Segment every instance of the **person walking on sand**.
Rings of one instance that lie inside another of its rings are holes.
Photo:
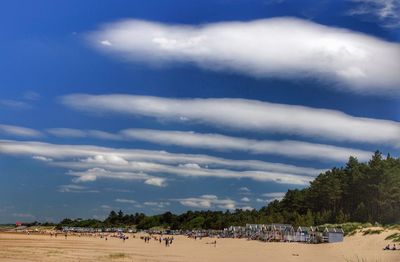
[[[168,247],[169,243],[169,239],[167,238],[165,238],[165,246]]]

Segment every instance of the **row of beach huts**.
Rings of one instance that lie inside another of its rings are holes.
[[[246,226],[231,226],[222,230],[146,230],[142,232],[152,234],[175,235],[185,235],[189,237],[210,237],[233,238],[243,238],[251,240],[258,240],[266,242],[291,242],[314,243],[329,243],[342,242],[344,237],[344,232],[341,228],[323,227],[320,226],[316,227],[313,226],[309,227],[300,226],[296,228],[288,224],[246,224]],[[100,229],[77,227],[65,227],[61,230],[64,232],[89,233],[109,233],[113,232],[128,233],[137,233],[136,229],[116,228],[110,228]]]
[[[306,227],[300,226],[296,228],[288,224],[248,224],[245,226],[234,226],[224,229],[224,237],[241,238],[245,238],[255,240],[259,240],[267,242],[292,242],[315,243],[328,243],[343,242],[344,232],[341,228],[317,227]]]

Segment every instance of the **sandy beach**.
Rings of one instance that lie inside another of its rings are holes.
[[[377,261],[381,262],[400,261],[400,251],[383,251],[382,248],[390,242],[383,239],[394,231],[386,231],[378,235],[369,235],[363,236],[359,234],[345,238],[344,242],[340,243],[315,245],[311,244],[291,243],[265,243],[257,241],[248,241],[244,239],[217,239],[217,245],[208,244],[216,239],[204,238],[200,240],[189,239],[183,236],[176,236],[173,244],[169,247],[152,240],[147,245],[137,234],[135,239],[131,234],[129,239],[124,242],[120,239],[109,237],[107,241],[98,237],[86,237],[70,236],[66,239],[62,234],[55,238],[48,235],[28,235],[21,233],[0,233],[0,261],[8,261],[12,262],[21,261],[172,261],[285,261],[306,261],[311,262],[323,261],[327,262],[348,261]]]

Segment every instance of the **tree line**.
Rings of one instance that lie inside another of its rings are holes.
[[[312,181],[309,186],[303,189],[288,190],[282,200],[275,200],[259,210],[209,211],[188,211],[179,215],[168,212],[159,215],[147,216],[143,213],[125,214],[121,211],[117,212],[111,211],[108,217],[102,221],[94,219],[85,220],[79,219],[73,220],[64,218],[57,227],[69,226],[103,228],[110,227],[135,227],[139,229],[149,229],[154,227],[189,230],[194,229],[222,229],[233,225],[242,226],[248,223],[286,223],[296,226],[301,225],[305,226],[320,225],[328,223],[365,222],[387,224],[400,223],[400,158],[394,158],[389,155],[384,158],[378,150],[367,163],[361,163],[354,157],[350,157],[347,163],[341,168],[333,168],[321,174]]]

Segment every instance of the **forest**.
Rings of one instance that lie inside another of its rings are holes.
[[[147,216],[143,213],[125,214],[121,211],[117,212],[111,211],[108,217],[103,221],[92,219],[87,220],[77,219],[63,219],[57,227],[69,226],[103,228],[108,227],[134,227],[138,229],[163,228],[188,230],[193,229],[222,229],[233,225],[240,226],[250,223],[287,223],[296,226],[303,226],[320,225],[328,223],[362,222],[378,223],[386,225],[400,222],[400,158],[394,158],[389,155],[385,157],[378,150],[367,163],[361,163],[354,157],[350,157],[347,163],[342,168],[333,168],[317,176],[308,187],[301,189],[288,190],[283,199],[274,201],[259,210],[209,211],[188,211],[179,215],[168,212],[159,215]]]

